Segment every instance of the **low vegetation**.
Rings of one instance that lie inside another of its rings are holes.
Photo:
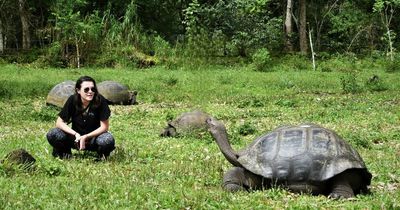
[[[4,209],[225,209],[316,209],[400,209],[400,145],[399,141],[400,135],[400,73],[396,71],[385,71],[384,62],[361,60],[349,66],[342,64],[335,67],[328,62],[319,66],[316,71],[291,68],[292,62],[277,63],[266,71],[254,71],[253,67],[244,66],[224,67],[219,66],[165,67],[160,66],[144,69],[47,69],[13,65],[0,65],[0,159],[13,149],[24,148],[36,158],[36,170],[27,172],[21,169],[0,165],[0,206]],[[372,175],[371,194],[357,196],[355,199],[335,201],[322,196],[299,195],[280,189],[231,194],[223,191],[221,187],[222,175],[231,165],[226,161],[209,135],[174,138],[160,138],[159,133],[166,124],[167,120],[192,109],[202,109],[226,123],[234,149],[245,147],[256,137],[281,125],[308,122],[317,123],[336,131],[359,151]],[[96,163],[93,154],[74,151],[72,160],[63,160],[51,158],[51,149],[45,137],[48,130],[52,128],[59,110],[45,105],[47,93],[56,84],[65,80],[75,80],[81,75],[91,75],[98,81],[116,80],[139,92],[137,106],[112,106],[111,131],[116,138],[117,148],[108,161]]]

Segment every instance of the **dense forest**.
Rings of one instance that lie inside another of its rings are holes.
[[[311,0],[228,0],[108,0],[0,0],[0,62],[35,63],[45,66],[64,67],[99,66],[106,67],[134,65],[144,67],[158,63],[169,63],[178,62],[179,58],[193,58],[209,60],[221,60],[233,58],[247,60],[268,60],[274,57],[290,54],[301,55],[311,58],[322,59],[333,55],[370,56],[384,56],[393,61],[396,57],[396,49],[399,45],[398,36],[400,26],[397,13],[400,9],[400,0],[325,0],[321,1]]]

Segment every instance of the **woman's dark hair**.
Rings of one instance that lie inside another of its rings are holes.
[[[81,89],[81,84],[86,81],[93,82],[95,90],[93,99],[90,103],[89,106],[91,106],[95,108],[99,106],[101,101],[101,99],[97,90],[96,82],[95,81],[92,77],[88,76],[81,76],[76,82],[75,87],[74,102],[77,111],[79,112],[83,112],[84,110],[82,104],[82,102],[80,96],[77,91],[77,90]]]

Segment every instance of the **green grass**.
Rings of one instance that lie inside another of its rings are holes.
[[[255,72],[245,67],[199,67],[195,70],[183,69],[170,70],[159,67],[144,70],[124,69],[39,69],[14,65],[2,65],[0,71],[0,159],[10,151],[19,148],[26,148],[37,160],[37,171],[29,173],[0,166],[0,208],[5,209],[219,209],[316,209],[400,209],[400,142],[400,72],[388,73],[376,66],[358,71],[354,77],[359,89],[353,94],[345,92],[341,79],[348,74],[342,71],[319,72],[307,71],[291,71]],[[193,109],[202,109],[226,123],[234,149],[243,148],[258,136],[281,125],[308,122],[317,123],[336,131],[358,150],[372,174],[371,194],[359,196],[354,200],[334,201],[322,196],[298,195],[279,189],[233,194],[224,192],[221,187],[222,175],[231,167],[208,134],[197,140],[195,136],[163,139],[158,136],[168,118]],[[45,138],[46,132],[54,126],[58,110],[45,105],[47,93],[56,84],[65,80],[75,80],[82,75],[91,75],[99,82],[106,80],[116,80],[139,92],[138,98],[139,104],[134,106],[112,106],[111,131],[116,138],[117,148],[108,162],[94,162],[94,157],[89,154],[74,151],[75,158],[69,161],[51,158],[51,149]],[[374,91],[364,85],[374,73],[385,83],[385,91]]]

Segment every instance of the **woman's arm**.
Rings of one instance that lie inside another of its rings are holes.
[[[76,136],[77,132],[75,131],[65,123],[61,117],[58,117],[56,121],[56,127],[60,129],[69,134]]]
[[[94,137],[96,137],[103,133],[107,132],[109,128],[109,120],[104,120],[106,121],[100,121],[100,127],[93,131],[80,137],[80,148],[81,150],[85,148],[86,141]]]

